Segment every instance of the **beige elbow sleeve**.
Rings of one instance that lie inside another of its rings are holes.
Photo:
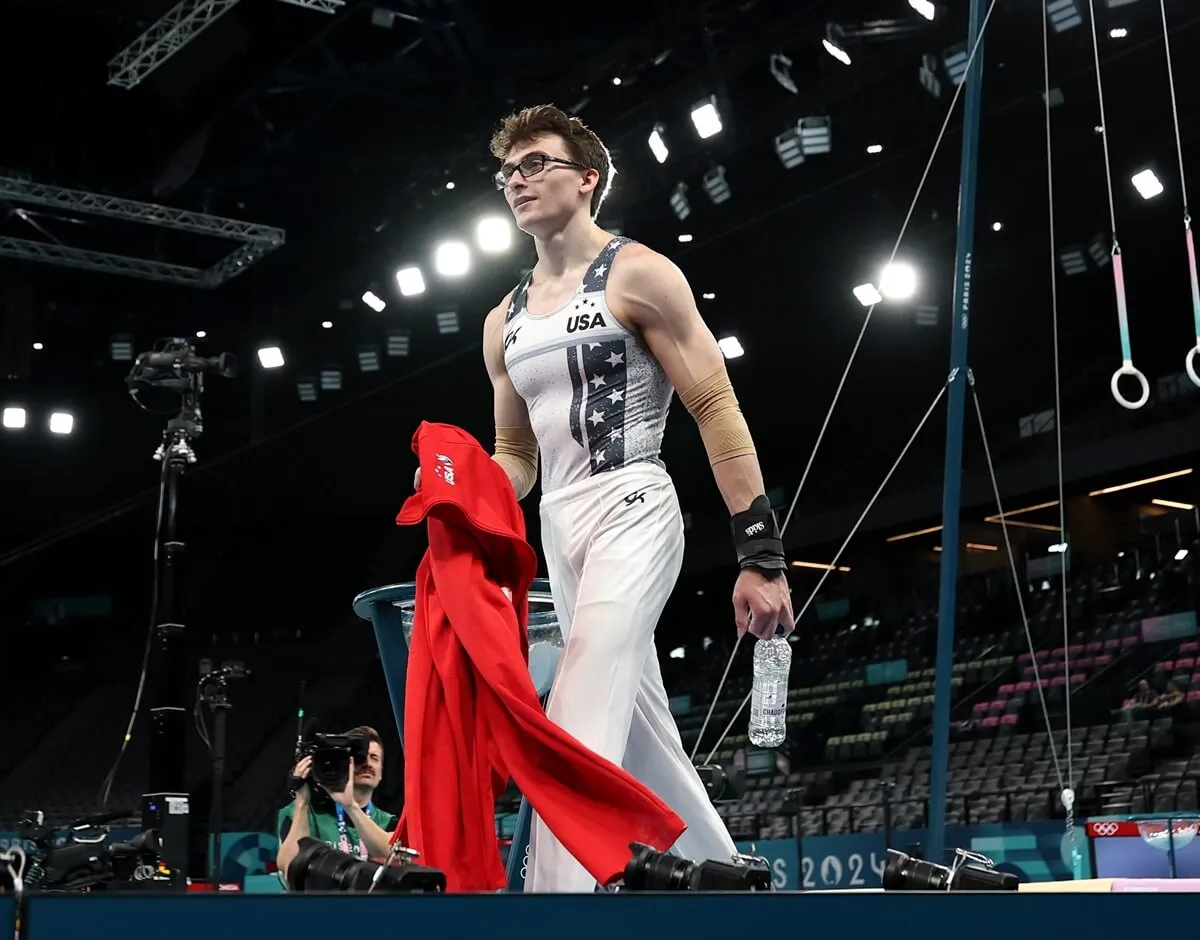
[[[745,420],[726,372],[722,369],[702,379],[686,390],[679,392],[679,398],[697,423],[711,465],[740,456],[755,455],[755,449]]]
[[[522,499],[530,492],[537,478],[538,458],[538,444],[530,426],[507,428],[496,428],[496,438],[493,458],[505,471],[511,480],[518,499]]]

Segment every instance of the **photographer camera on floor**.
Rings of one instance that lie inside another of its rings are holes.
[[[306,837],[319,839],[336,849],[362,859],[382,859],[389,855],[391,834],[398,824],[398,817],[375,807],[371,799],[381,781],[383,757],[382,741],[377,731],[368,726],[360,726],[342,735],[318,735],[301,750],[302,756],[291,772],[289,787],[295,799],[277,813],[277,832],[280,844],[276,860],[280,876],[286,885],[287,867],[298,854],[300,840]]]

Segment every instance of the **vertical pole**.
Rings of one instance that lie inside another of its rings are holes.
[[[967,355],[972,276],[982,77],[983,45],[981,39],[985,0],[970,0],[968,50],[977,49],[964,79],[964,112],[954,294],[954,315],[951,338],[950,374],[944,478],[942,547],[940,570],[938,634],[931,761],[931,776],[927,859],[940,864],[945,861],[945,824],[957,578],[960,547],[959,526],[963,437],[968,360]]]

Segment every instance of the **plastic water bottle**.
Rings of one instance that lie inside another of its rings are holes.
[[[788,679],[791,662],[791,647],[787,637],[776,637],[768,640],[758,639],[754,650],[752,695],[748,734],[750,740],[756,747],[776,747],[784,742],[786,735]]]

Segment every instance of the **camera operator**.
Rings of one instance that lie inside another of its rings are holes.
[[[339,792],[328,792],[328,800],[311,791],[319,785],[311,781],[298,787],[293,802],[277,813],[277,831],[280,843],[277,858],[278,871],[286,883],[287,867],[299,852],[299,841],[306,837],[318,838],[336,849],[361,858],[384,858],[389,854],[391,833],[398,825],[398,817],[375,807],[371,798],[381,781],[383,754],[382,742],[378,732],[368,726],[359,726],[346,735],[361,735],[369,740],[366,762],[356,763],[350,757],[350,773],[345,787]],[[292,770],[292,777],[308,780],[313,758],[303,757]]]

